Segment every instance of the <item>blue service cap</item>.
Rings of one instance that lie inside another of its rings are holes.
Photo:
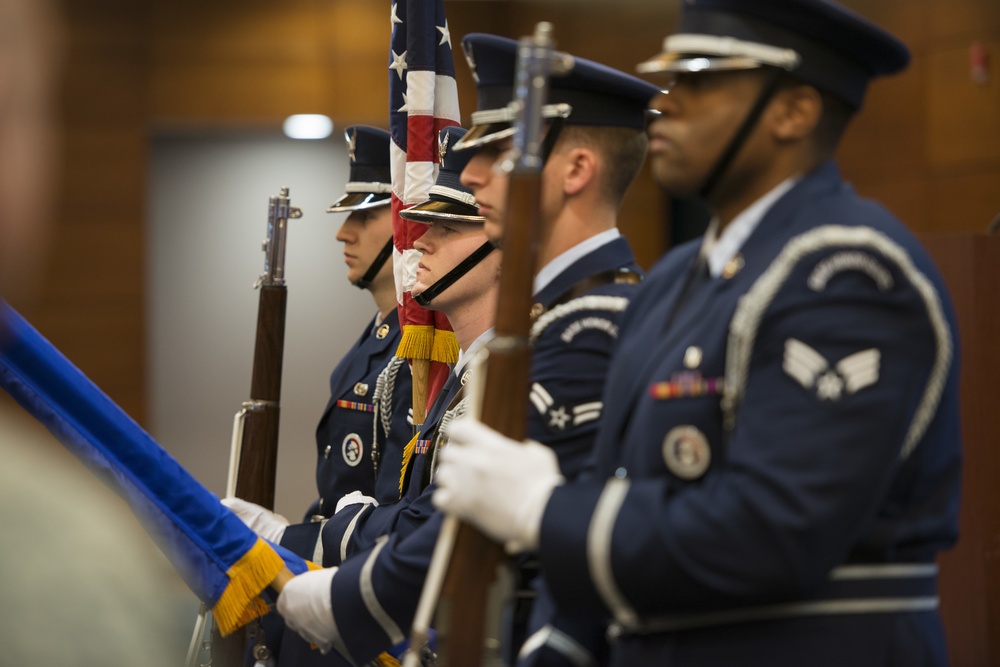
[[[785,69],[796,79],[832,94],[856,109],[860,108],[868,82],[873,77],[897,72],[908,66],[910,54],[905,44],[867,19],[829,0],[684,0],[677,32],[664,40],[663,52],[637,66],[639,73],[672,72],[692,72],[749,69],[770,66]]]
[[[565,74],[555,74],[550,78],[547,103],[543,111],[546,118],[565,117],[565,123],[572,125],[612,126],[642,129],[646,126],[646,111],[649,101],[660,89],[647,82],[596,62],[566,54],[560,54],[562,61],[569,66]],[[479,108],[471,115],[472,127],[459,145],[458,150],[499,140],[513,134],[513,111],[508,107],[514,98],[514,82],[516,74],[518,42],[512,39],[488,34],[472,33],[463,38],[462,45],[477,87]]]
[[[345,187],[345,193],[327,209],[327,212],[346,212],[390,204],[391,198],[390,135],[387,131],[367,125],[356,125],[345,128],[345,136],[350,164],[349,180]]]
[[[478,214],[478,205],[470,189],[461,184],[460,177],[463,170],[474,155],[474,151],[457,151],[453,150],[456,143],[467,134],[467,129],[455,126],[449,126],[440,131],[438,143],[440,165],[435,185],[430,189],[428,201],[418,204],[400,212],[400,216],[405,219],[430,224],[439,220],[460,220],[473,223],[484,223],[484,217]]]

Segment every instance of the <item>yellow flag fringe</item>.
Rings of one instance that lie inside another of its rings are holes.
[[[433,325],[404,325],[400,343],[396,353],[397,357],[408,359],[430,359],[434,347],[435,331]]]
[[[407,471],[409,464],[415,450],[416,443],[420,435],[419,431],[405,446],[403,451],[402,462],[399,481],[399,491],[402,496],[406,471]]]
[[[379,654],[374,662],[379,667],[401,667],[401,662],[386,652]]]
[[[262,539],[258,539],[254,546],[228,569],[229,582],[212,610],[221,635],[225,636],[268,612],[267,603],[258,596],[276,577],[285,567],[284,560]]]
[[[433,347],[430,358],[433,361],[448,364],[454,364],[458,361],[459,347],[454,331],[436,330],[434,334]]]

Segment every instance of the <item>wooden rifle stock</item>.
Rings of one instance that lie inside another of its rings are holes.
[[[237,416],[237,435],[239,441],[231,463],[231,477],[235,466],[235,479],[230,479],[226,493],[273,510],[274,504],[281,385],[287,294],[284,277],[285,239],[288,219],[301,217],[301,210],[290,206],[287,188],[281,188],[279,195],[270,197],[266,238],[264,242],[265,270],[254,286],[260,288],[250,395]],[[223,638],[213,626],[211,638],[211,664],[215,667],[243,667],[246,657],[247,631],[244,627]],[[262,637],[258,639],[258,646],[263,646]]]
[[[255,348],[251,384],[251,399],[243,404],[245,413],[235,492],[236,497],[273,510],[274,501],[283,355],[287,290],[285,284],[275,285],[262,285],[260,289]]]
[[[503,242],[504,254],[495,328],[496,336],[490,344],[480,417],[483,423],[515,440],[522,440],[525,436],[527,398],[530,379],[531,350],[528,338],[535,259],[537,252],[537,216],[539,196],[539,174],[524,174],[514,171],[511,176],[508,204],[509,216],[526,224],[506,225]],[[498,567],[504,556],[503,548],[471,525],[462,523],[459,527],[441,597],[448,615],[441,654],[444,665],[468,667],[481,664],[483,658],[488,595]]]

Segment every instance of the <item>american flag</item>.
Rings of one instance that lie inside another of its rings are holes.
[[[413,284],[420,254],[412,244],[426,229],[425,225],[404,220],[397,213],[403,209],[426,200],[436,177],[438,157],[437,138],[441,129],[461,123],[450,34],[445,16],[443,0],[397,0],[391,4],[392,30],[389,63],[389,103],[391,147],[394,266],[399,314],[404,333],[397,356],[413,360],[430,360],[434,362],[427,391],[427,403],[431,402],[448,375],[446,364],[457,360],[458,347],[449,323],[442,314],[424,309],[413,301],[409,291]]]

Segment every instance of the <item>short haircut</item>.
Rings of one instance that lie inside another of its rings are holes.
[[[645,159],[648,143],[648,139],[644,130],[622,127],[609,126],[565,125],[559,138],[559,144],[569,147],[581,146],[591,149],[600,155],[605,164],[602,186],[606,199],[617,208],[621,203],[628,188],[639,172]]]
[[[778,89],[782,90],[794,88],[800,86],[810,86],[816,89],[820,96],[822,104],[822,114],[813,133],[813,137],[818,150],[828,155],[832,155],[835,151],[846,128],[856,112],[848,104],[829,92],[798,80],[791,74],[783,74]]]

